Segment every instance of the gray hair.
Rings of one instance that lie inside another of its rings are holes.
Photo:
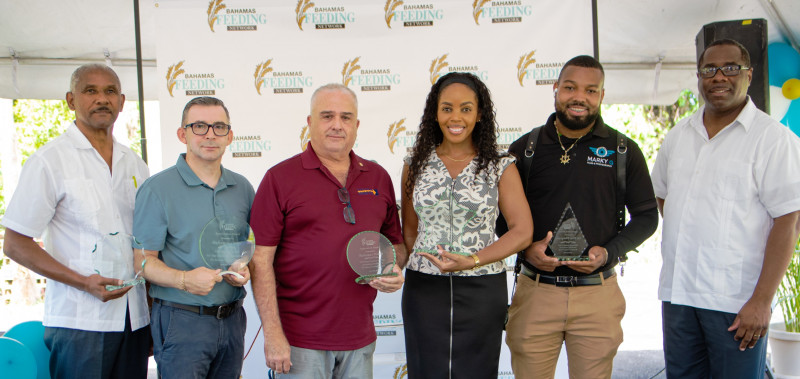
[[[342,84],[338,83],[329,83],[318,88],[313,92],[310,103],[312,108],[319,93],[324,92],[341,92],[349,94],[352,98],[356,109],[358,108],[358,101],[355,92],[348,87]]]
[[[74,92],[77,90],[77,86],[80,80],[87,74],[91,72],[98,71],[103,71],[111,75],[116,81],[121,90],[121,83],[119,77],[113,69],[109,67],[104,64],[96,63],[91,63],[89,64],[84,64],[79,67],[72,73],[70,83],[70,92]]]
[[[185,106],[183,110],[182,116],[181,127],[185,126],[187,116],[190,108],[196,105],[203,106],[221,106],[225,112],[229,122],[230,122],[230,117],[229,112],[223,101],[217,98],[213,97],[203,96],[205,97],[196,97],[189,101]]]

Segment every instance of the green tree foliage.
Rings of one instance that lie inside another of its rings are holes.
[[[14,100],[13,109],[13,116],[16,129],[17,141],[22,164],[39,148],[65,131],[70,122],[74,119],[74,115],[64,100],[57,101],[53,100]]]
[[[650,166],[654,163],[656,155],[668,131],[677,124],[680,120],[696,111],[699,107],[699,100],[690,90],[684,90],[676,101],[673,105],[661,106],[625,104],[602,105],[602,113],[604,121],[637,142]]]

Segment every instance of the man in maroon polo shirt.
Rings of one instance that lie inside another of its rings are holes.
[[[401,288],[404,280],[400,269],[406,258],[392,181],[386,171],[377,164],[363,159],[352,152],[359,126],[356,94],[341,84],[328,84],[316,90],[311,99],[311,113],[307,118],[310,134],[310,143],[305,151],[272,167],[265,175],[257,191],[251,214],[251,224],[255,234],[257,247],[250,269],[253,292],[265,332],[265,354],[267,366],[283,378],[312,378],[347,377],[372,378],[372,359],[376,338],[372,319],[373,303],[378,291],[393,292]],[[348,240],[357,233],[368,230],[379,231],[390,239],[398,254],[398,264],[392,269],[399,275],[374,279],[368,285],[356,284],[356,275],[348,265],[345,251]]]

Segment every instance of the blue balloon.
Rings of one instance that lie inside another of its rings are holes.
[[[37,374],[37,366],[33,353],[20,342],[14,339],[4,337],[0,337],[0,373],[2,373],[4,378],[25,379],[35,379]]]
[[[780,122],[788,126],[796,135],[800,136],[800,99],[792,101],[784,117]]]
[[[785,43],[772,43],[768,45],[768,58],[769,84],[773,86],[782,87],[785,81],[792,78],[796,78],[800,79],[800,54],[789,45]]]
[[[18,324],[10,328],[3,336],[20,342],[32,353],[35,360],[38,374],[35,378],[39,379],[50,379],[49,361],[50,353],[44,342],[44,327],[41,321],[26,321]]]

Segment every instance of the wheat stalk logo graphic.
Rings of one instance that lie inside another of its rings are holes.
[[[407,364],[403,364],[405,365],[398,366],[395,371],[393,378],[394,379],[402,379],[407,377]]]
[[[255,81],[255,86],[259,95],[261,95],[260,89],[264,81],[264,77],[265,77],[267,73],[274,71],[270,66],[272,59],[268,59],[268,60],[257,65],[255,71],[254,75]]]
[[[430,80],[432,85],[436,83],[436,82],[441,75],[440,71],[449,65],[446,61],[448,54],[445,54],[440,57],[434,59],[432,62],[429,70],[430,74]]]
[[[385,20],[387,25],[391,30],[391,20],[395,13],[395,9],[405,3],[401,0],[387,0],[384,10],[385,10]]]
[[[476,23],[476,25],[480,25],[478,20],[480,16],[483,12],[483,8],[485,4],[489,2],[491,0],[474,0],[473,5],[473,17]]]
[[[346,62],[342,70],[342,83],[347,87],[352,78],[352,74],[357,70],[362,67],[358,64],[360,57],[356,57],[356,58],[350,61]]]
[[[173,89],[176,83],[175,79],[185,72],[182,68],[184,61],[180,61],[179,63],[169,66],[168,71],[166,75],[167,84],[167,88],[171,97],[173,97]]]
[[[535,50],[533,50],[528,53],[521,56],[517,65],[517,72],[518,80],[521,86],[523,86],[523,78],[525,74],[527,67],[536,62],[536,59],[534,58]]]
[[[398,135],[407,129],[403,125],[405,118],[391,124],[389,128],[387,133],[388,141],[388,145],[392,154],[395,154],[393,149],[398,140]]]
[[[306,17],[306,11],[312,7],[316,4],[308,0],[299,0],[296,9],[296,21],[300,30],[303,30],[302,24]]]
[[[305,151],[310,140],[310,136],[309,127],[307,124],[305,127],[304,125],[301,131],[300,138],[301,144],[300,142],[301,151]]]
[[[226,5],[223,4],[223,0],[211,0],[208,7],[207,13],[209,26],[212,32],[214,32],[214,24],[218,18],[218,13],[224,9],[226,9]]]

